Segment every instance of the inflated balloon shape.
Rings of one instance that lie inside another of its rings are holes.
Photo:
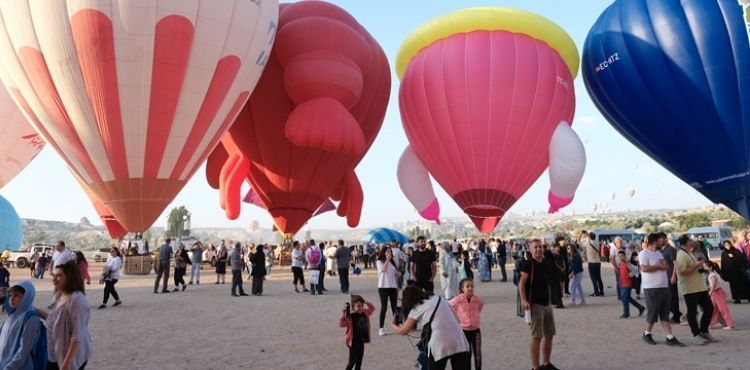
[[[128,232],[116,218],[108,208],[88,186],[77,176],[73,173],[74,176],[92,203],[103,224],[105,229],[112,239],[119,240],[126,236]]]
[[[0,189],[9,182],[29,164],[44,147],[44,142],[29,124],[23,113],[18,109],[4,87],[0,86]],[[36,119],[32,112],[27,112],[30,119]]]
[[[550,188],[548,195],[548,200],[550,204],[549,213],[555,213],[561,208],[570,204],[573,200],[575,192],[579,185],[584,173],[586,164],[585,150],[581,141],[577,135],[568,124],[567,122],[560,122],[552,137],[549,148],[549,166]],[[614,192],[610,197],[614,200]]]
[[[573,41],[559,26],[540,16],[520,10],[487,7],[462,10],[439,17],[420,27],[403,42],[397,58],[397,72],[401,79],[399,103],[403,125],[415,159],[404,154],[400,168],[420,168],[412,163],[417,159],[471,219],[481,232],[490,233],[508,210],[549,165],[576,168],[569,177],[557,168],[552,168],[551,208],[555,209],[569,203],[586,162],[582,148],[570,144],[568,140],[578,140],[577,136],[566,134],[560,145],[575,148],[575,157],[550,161],[553,137],[560,124],[569,125],[572,121],[575,105],[573,80],[578,70],[578,53]],[[398,177],[407,197],[421,213],[433,207],[434,195],[422,171],[417,171],[416,179],[405,180],[403,174]],[[434,219],[432,210],[426,217]],[[420,187],[425,194],[419,195]]]
[[[23,240],[23,229],[21,221],[13,206],[4,198],[0,195],[0,252],[1,252],[8,248],[11,251],[17,251],[21,247]]]
[[[388,228],[376,228],[371,230],[362,238],[362,242],[366,244],[382,244],[389,243],[394,240],[402,245],[408,243],[408,237],[402,233],[396,230]]]
[[[19,107],[35,116],[32,125],[129,231],[141,232],[150,227],[215,147],[248,98],[266,63],[276,31],[278,4],[276,0],[207,2],[198,0],[164,1],[85,1],[67,0],[45,1],[18,0],[0,3],[0,77]]]
[[[440,223],[439,215],[440,211],[439,204],[431,184],[428,171],[417,157],[411,146],[407,146],[404,150],[399,160],[397,170],[397,176],[399,185],[402,191],[410,202],[417,210],[423,218]]]
[[[714,202],[723,203],[749,220],[750,170],[750,70],[750,42],[742,8],[737,0],[712,0],[690,1],[668,0],[618,0],[606,9],[593,26],[585,42],[582,66],[585,84],[594,103],[615,129],[636,146],[675,175]]]
[[[205,171],[211,186],[218,183],[221,192],[220,203],[228,218],[235,219],[240,215],[242,181],[248,181],[253,192],[244,198],[249,202],[267,209],[279,231],[290,238],[317,212],[330,207],[330,199],[340,200],[336,214],[347,217],[347,224],[352,227],[358,224],[363,202],[363,193],[354,169],[373,142],[382,125],[390,91],[390,75],[388,61],[381,47],[351,15],[334,5],[316,0],[281,5],[277,38],[266,68],[252,96],[229,131],[222,139],[223,146],[211,155]]]

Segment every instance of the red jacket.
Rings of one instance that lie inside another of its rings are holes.
[[[346,328],[345,337],[345,342],[347,347],[351,347],[353,338],[353,326],[351,318],[346,318],[343,313],[339,321],[339,326]],[[375,309],[374,305],[369,302],[365,302],[365,307],[363,313],[368,317],[367,324],[367,332],[369,338],[370,332],[370,322],[369,318],[373,313]]]
[[[632,281],[629,275],[629,270],[627,265],[630,261],[621,261],[618,268],[619,268],[619,272],[620,287],[623,288],[632,288]]]

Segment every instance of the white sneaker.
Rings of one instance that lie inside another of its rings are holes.
[[[386,334],[384,328],[380,328],[378,331],[379,336],[385,336]]]
[[[734,328],[732,327],[727,326],[722,328],[724,330],[734,330]]]

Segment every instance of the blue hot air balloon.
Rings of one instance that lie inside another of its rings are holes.
[[[12,251],[18,251],[21,246],[23,239],[23,230],[21,221],[13,206],[4,198],[0,195],[0,252],[4,251],[6,248]]]
[[[404,244],[408,243],[408,237],[402,233],[392,229],[386,228],[376,228],[371,230],[364,236],[362,240],[364,243],[371,244],[388,243],[392,240],[396,240],[399,244]]]
[[[716,203],[723,203],[749,220],[750,168],[750,42],[742,8],[738,0],[617,0],[605,10],[591,29],[584,45],[582,67],[585,85],[594,103],[611,124],[632,143],[677,176]]]

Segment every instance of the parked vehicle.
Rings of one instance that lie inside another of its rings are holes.
[[[690,236],[700,240],[703,240],[709,243],[711,249],[719,249],[724,241],[732,239],[732,228],[728,226],[718,226],[714,227],[695,227],[688,230],[687,233]]]
[[[54,246],[49,245],[35,244],[26,251],[20,252],[10,252],[10,256],[7,262],[11,265],[13,265],[18,268],[26,268],[30,266],[30,260],[31,256],[34,252],[38,252],[40,255],[45,252],[46,252],[48,256],[51,256],[54,251]]]
[[[95,263],[96,262],[105,262],[109,259],[111,249],[109,248],[102,248],[94,252],[92,257]]]

